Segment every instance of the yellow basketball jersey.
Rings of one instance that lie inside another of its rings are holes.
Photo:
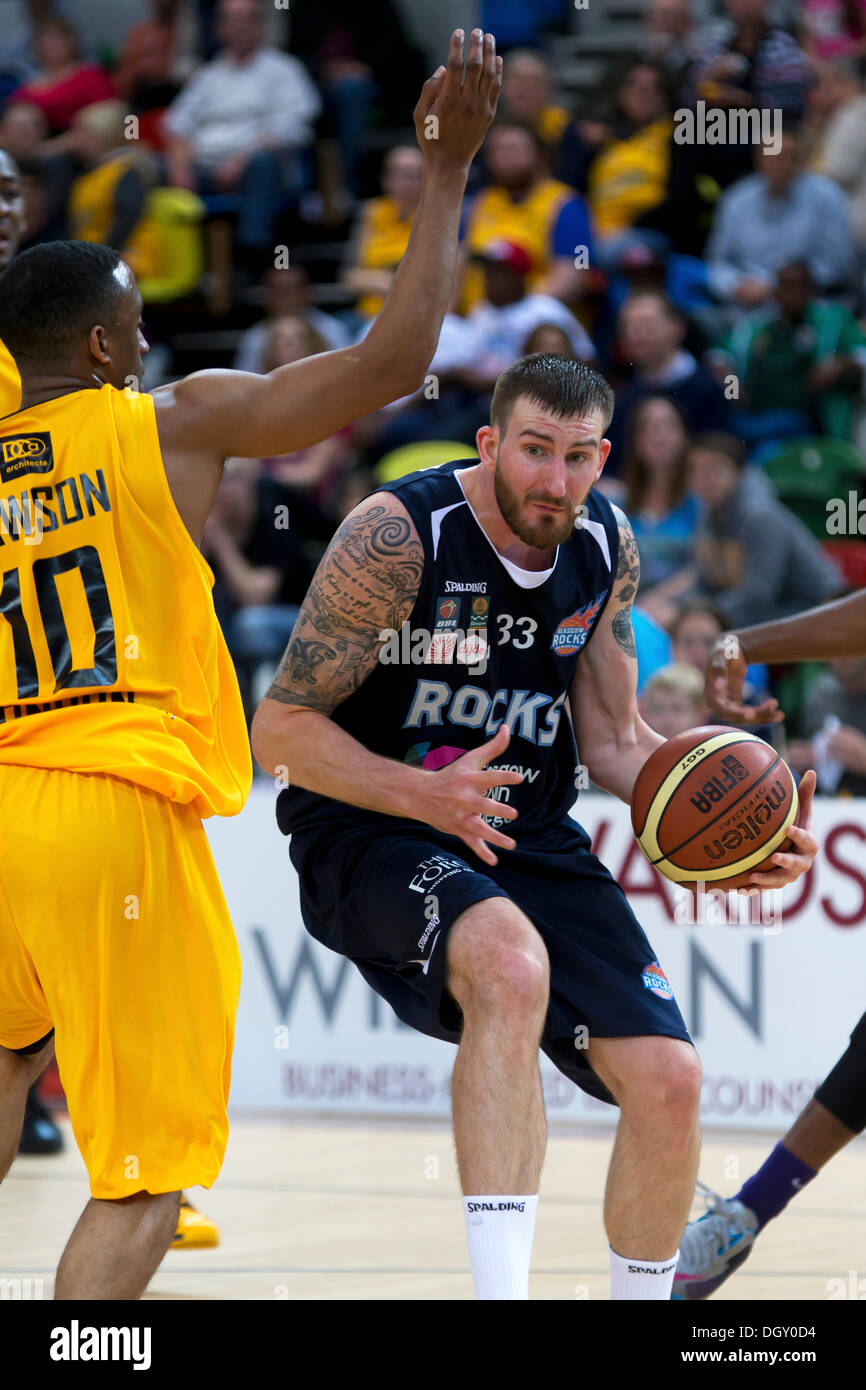
[[[370,199],[364,208],[357,264],[364,269],[396,269],[407,249],[412,227],[412,218],[403,218],[396,202],[388,196]],[[362,316],[371,318],[376,316],[384,303],[384,295],[365,295],[358,301],[357,310]]]
[[[18,410],[21,400],[21,386],[20,377],[16,363],[1,340],[0,343],[0,417],[4,416]]]
[[[527,252],[531,260],[531,269],[527,278],[528,292],[532,292],[549,270],[552,232],[563,203],[575,196],[574,190],[556,180],[544,179],[539,181],[526,197],[515,203],[503,187],[491,186],[481,191],[469,208],[464,244],[470,255],[481,252],[489,242],[501,239],[515,242]],[[462,290],[461,311],[466,313],[483,298],[483,276],[479,267],[471,262],[466,269]]]
[[[106,385],[98,390],[84,389],[0,419],[0,763],[112,775],[194,806],[200,816],[235,814],[247,799],[253,770],[238,684],[212,603],[213,573],[192,540],[174,504],[162,462],[152,398]]]

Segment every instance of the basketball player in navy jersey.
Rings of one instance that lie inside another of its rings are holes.
[[[761,1232],[842,1148],[866,1128],[866,1013],[851,1032],[849,1046],[762,1165],[731,1198],[724,1199],[701,1184],[709,1210],[685,1229],[672,1295],[675,1300],[706,1300],[743,1263]],[[743,705],[743,689],[747,666],[753,661],[769,664],[847,658],[866,659],[866,589],[785,619],[722,635],[716,642],[707,670],[705,698],[709,707],[734,724],[778,722],[785,717],[772,697],[756,708]]]
[[[489,424],[476,435],[480,458],[458,461],[390,483],[362,502],[340,527],[313,580],[273,685],[254,717],[253,746],[257,761],[272,774],[284,768],[291,785],[278,796],[277,817],[299,875],[304,922],[313,937],[348,957],[405,1024],[459,1045],[452,1083],[453,1120],[473,1276],[481,1299],[526,1299],[539,1176],[547,1140],[537,1048],[582,1089],[621,1108],[605,1199],[614,1299],[668,1299],[698,1158],[699,1064],[669,984],[623,893],[568,812],[575,799],[577,749],[593,781],[627,801],[641,766],[663,740],[640,719],[636,706],[636,664],[630,612],[639,577],[638,551],[627,519],[592,489],[607,456],[613,393],[599,373],[570,358],[536,355],[515,362],[497,381]],[[808,868],[817,845],[807,829],[791,831],[797,852],[775,856],[772,884],[791,881]]]

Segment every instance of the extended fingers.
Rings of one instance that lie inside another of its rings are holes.
[[[466,62],[466,84],[471,82],[477,85],[480,81],[484,65],[485,37],[481,29],[474,29],[471,34]]]

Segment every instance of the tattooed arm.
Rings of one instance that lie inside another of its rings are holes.
[[[411,613],[420,585],[424,559],[423,546],[405,508],[393,494],[380,493],[364,500],[341,524],[314,576],[272,685],[256,713],[252,728],[253,752],[259,764],[269,772],[286,765],[291,782],[373,809],[383,809],[373,765],[384,764],[389,778],[388,800],[395,789],[396,764],[368,753],[329,718],[335,708],[359,687],[376,666],[383,629],[398,630]]]
[[[385,629],[398,631],[411,612],[420,587],[424,561],[423,546],[403,504],[391,493],[378,493],[363,501],[343,522],[318,567],[271,688],[257,710],[252,727],[253,752],[261,767],[273,775],[283,768],[292,783],[371,811],[418,820],[462,839],[487,864],[498,862],[489,845],[513,849],[515,841],[482,820],[483,815],[514,819],[516,812],[487,796],[492,787],[520,783],[523,774],[484,768],[507,748],[510,733],[504,725],[490,741],[433,773],[373,754],[329,718],[334,710],[375,670]]]
[[[631,612],[640,577],[638,548],[628,519],[619,508],[614,507],[619,529],[618,563],[613,591],[598,624],[580,656],[570,692],[570,704],[580,757],[585,760],[589,775],[595,783],[628,803],[637,774],[645,761],[664,739],[648,727],[637,710],[637,662]]]

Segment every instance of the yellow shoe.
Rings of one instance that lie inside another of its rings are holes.
[[[182,1195],[176,1234],[170,1248],[211,1248],[219,1245],[220,1235],[218,1226],[199,1211]]]

